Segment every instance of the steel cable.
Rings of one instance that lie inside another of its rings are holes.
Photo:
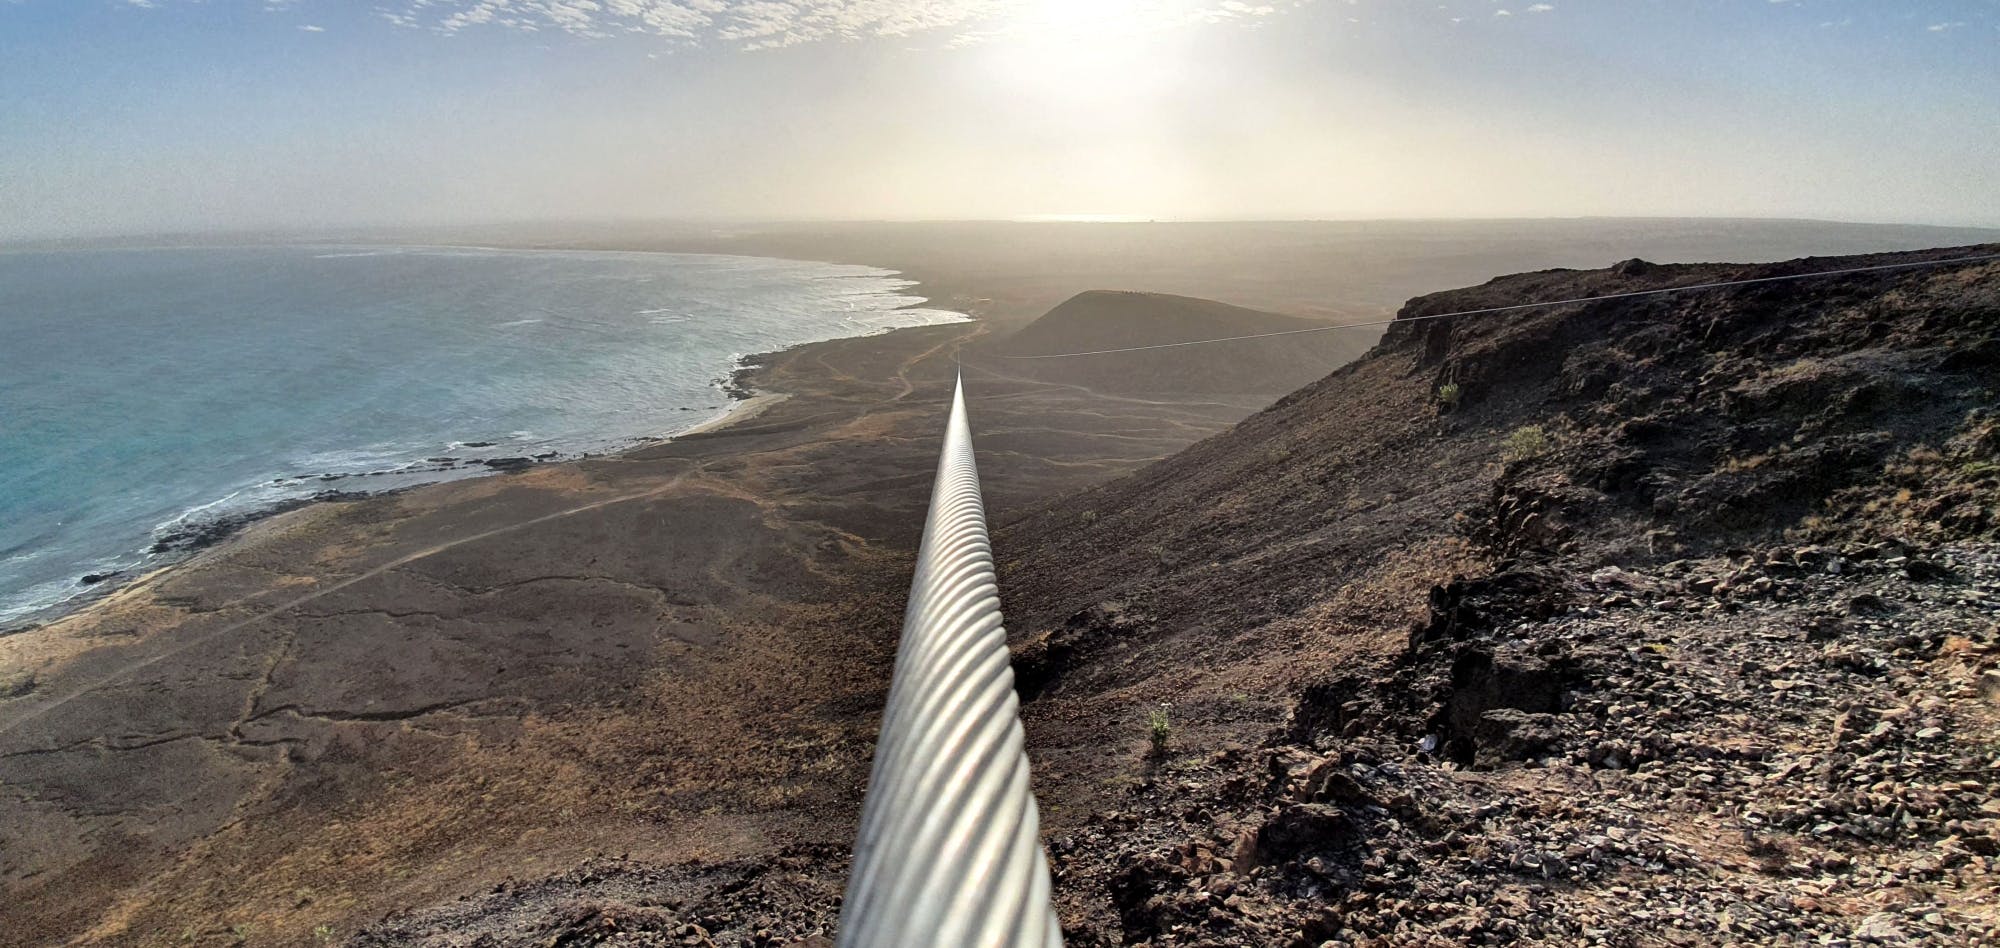
[[[1061,932],[1050,902],[1050,880],[1028,768],[961,381],[955,391],[862,817],[839,927],[840,948],[900,948],[904,946],[1013,946],[1017,948],[1061,948]]]

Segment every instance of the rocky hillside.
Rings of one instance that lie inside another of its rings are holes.
[[[1073,297],[980,355],[993,368],[1045,380],[1070,381],[1104,391],[1189,394],[1285,393],[1317,379],[1366,350],[1377,334],[1367,329],[1321,332],[1192,348],[1118,353],[1079,359],[1021,359],[1017,357],[1158,345],[1317,328],[1321,323],[1200,299],[1154,293],[1091,291]]]
[[[1397,324],[1367,356],[1180,455],[1002,526],[996,538],[1059,899],[1073,945],[1904,943],[1971,944],[2000,938],[1993,868],[2000,855],[2000,539],[2000,265],[1985,262]],[[1756,266],[1624,264],[1607,270],[1534,272],[1411,301],[1401,316],[1995,251],[1988,247]]]

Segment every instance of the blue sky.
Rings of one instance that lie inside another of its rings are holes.
[[[1607,0],[1394,2],[1382,0],[278,0],[0,0],[0,237],[566,218],[1004,218],[1055,215],[1216,218],[1688,215],[1775,216],[2000,225],[2000,0]]]

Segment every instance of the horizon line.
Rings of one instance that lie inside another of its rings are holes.
[[[1015,225],[1024,226],[1105,226],[1513,223],[1613,221],[1690,221],[1784,223],[2000,232],[2000,222],[1987,224],[1781,216],[1637,214],[1355,217],[1154,217],[1102,214],[1042,214],[1010,217],[739,217],[527,218],[447,223],[334,224],[308,227],[240,226],[152,231],[0,236],[0,248],[19,250],[73,245],[142,244],[240,238],[282,239],[288,242],[310,242],[337,237],[447,231],[472,231],[508,228],[642,227],[785,228],[815,226]]]

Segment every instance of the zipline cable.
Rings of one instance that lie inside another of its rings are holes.
[[[1051,884],[1027,759],[962,382],[955,386],[880,734],[875,753],[839,925],[839,948],[1062,948],[1061,929],[1050,900]]]

